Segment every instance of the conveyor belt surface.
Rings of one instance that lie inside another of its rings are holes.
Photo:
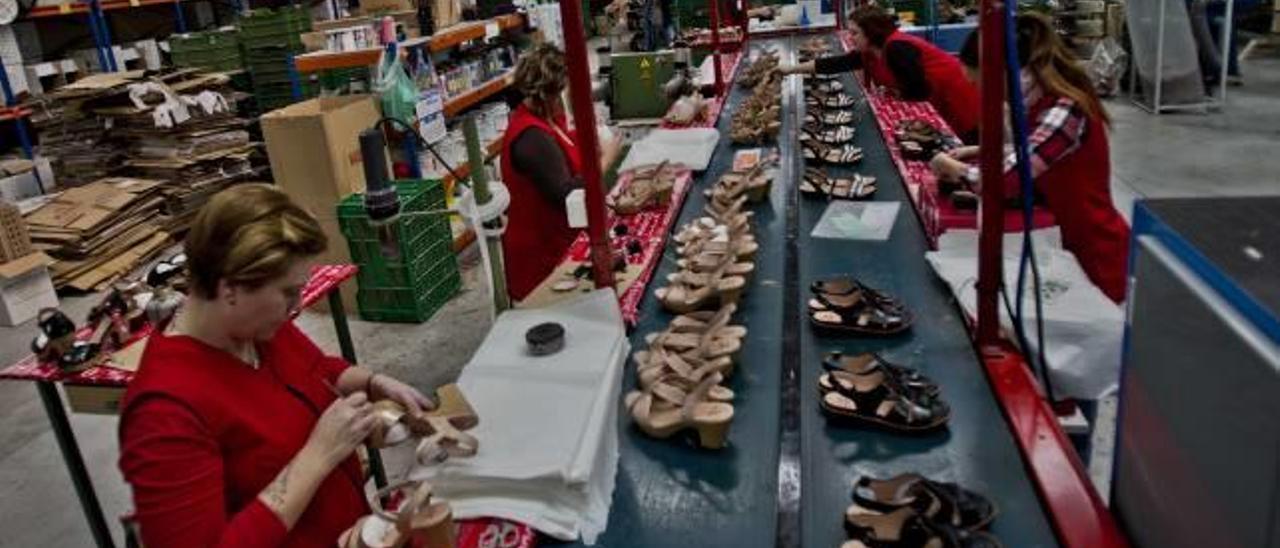
[[[730,385],[737,395],[729,446],[719,452],[698,449],[690,438],[651,439],[634,427],[624,408],[619,416],[621,459],[609,524],[597,547],[793,546],[835,547],[845,540],[842,518],[853,480],[863,474],[884,477],[913,470],[940,480],[958,482],[995,500],[1002,512],[991,529],[1010,548],[1058,546],[1008,429],[950,294],[924,263],[924,235],[874,121],[866,112],[857,123],[857,143],[866,155],[858,171],[879,178],[877,200],[903,202],[889,241],[872,243],[810,238],[809,234],[825,208],[825,202],[797,196],[796,185],[804,166],[796,140],[803,103],[799,78],[789,78],[783,85],[784,117],[781,172],[768,202],[755,206],[756,237],[760,245],[755,271],[735,321],[751,330]],[[918,367],[940,382],[953,410],[949,430],[935,436],[907,437],[876,431],[829,427],[818,408],[819,356],[834,349],[850,353],[877,351],[906,365]],[[803,308],[814,277],[848,273],[898,296],[916,313],[916,325],[910,333],[891,339],[818,338],[809,327]],[[728,141],[730,118],[749,91],[734,87],[718,127],[724,136],[709,168],[691,192],[675,228],[701,215],[706,199],[701,192],[730,167],[735,148]],[[663,329],[671,318],[651,294],[675,268],[675,246],[670,246],[654,277],[631,343],[641,349],[646,334]],[[804,37],[753,41],[751,47],[781,50],[784,61],[794,60],[794,46]],[[623,393],[635,387],[633,364],[628,363]],[[856,81],[848,77],[843,80],[850,93],[858,94]]]
[[[866,156],[855,170],[827,168],[832,175],[851,176],[854,171],[877,178],[876,202],[898,201],[902,204],[888,242],[821,239],[809,236],[827,206],[823,200],[800,196],[798,221],[799,279],[796,287],[804,294],[798,311],[802,445],[802,546],[831,547],[844,541],[843,510],[851,502],[851,483],[863,475],[885,478],[904,472],[918,472],[935,479],[958,483],[995,500],[1001,512],[991,530],[1007,547],[1030,548],[1057,545],[1017,449],[971,343],[961,315],[946,287],[932,272],[922,258],[927,249],[921,227],[874,119],[862,104],[858,118],[856,143]],[[874,351],[900,364],[918,368],[939,383],[952,411],[948,429],[936,434],[911,437],[881,431],[829,426],[819,408],[818,380],[823,353],[840,350],[848,355]],[[907,334],[889,338],[871,338],[819,336],[812,328],[803,309],[813,279],[849,273],[871,286],[896,295],[915,315],[915,325]],[[849,94],[862,95],[854,78],[842,78]],[[798,98],[788,116],[802,117],[803,100]],[[787,87],[797,92],[802,88],[799,78],[792,78]],[[793,161],[803,164],[797,150]]]

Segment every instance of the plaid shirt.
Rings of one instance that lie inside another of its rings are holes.
[[[1067,97],[1060,97],[1052,106],[1041,113],[1028,139],[1032,176],[1037,179],[1053,164],[1079,149],[1085,137],[1088,119],[1084,109],[1073,100]],[[1006,155],[1004,163],[1004,176],[1005,192],[1007,196],[1018,195],[1020,184],[1016,168],[1017,164],[1017,156],[1011,145],[1006,145]],[[978,166],[970,166],[966,174],[969,181],[977,183],[980,179]],[[1040,96],[1034,88],[1026,98],[1027,104],[1034,104]]]

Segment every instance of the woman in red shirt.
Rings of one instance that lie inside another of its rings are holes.
[[[542,44],[523,55],[515,70],[514,86],[524,98],[512,112],[504,137],[500,168],[503,180],[510,192],[511,202],[508,212],[508,225],[502,240],[508,291],[513,300],[522,300],[553,271],[579,232],[568,226],[565,198],[575,189],[582,187],[582,161],[576,145],[574,132],[569,129],[561,96],[567,84],[567,69],[563,52],[551,44]],[[616,138],[602,143],[601,172],[605,170],[618,158],[622,142]]]
[[[1123,302],[1126,293],[1129,227],[1114,206],[1110,192],[1110,160],[1107,133],[1108,117],[1087,75],[1045,17],[1033,14],[1024,14],[1017,17],[1017,56],[1021,65],[1024,100],[1028,108],[1030,165],[1035,184],[1060,227],[1064,247],[1075,255],[1090,280],[1115,302]],[[940,178],[978,183],[978,168],[965,162],[977,156],[977,147],[965,147],[935,156],[931,165]],[[969,37],[960,55],[974,81],[978,80],[978,40],[976,31]],[[1006,156],[1004,182],[1006,195],[1017,195],[1020,191],[1015,155],[1011,153]]]
[[[418,390],[396,380],[324,355],[290,320],[309,275],[311,260],[325,249],[326,239],[315,219],[270,185],[242,185],[219,193],[199,212],[185,242],[192,291],[166,331],[151,336],[138,372],[125,394],[120,425],[121,469],[132,490],[144,545],[149,548],[226,546],[231,547],[333,546],[340,534],[368,511],[361,468],[353,452],[375,427],[370,401],[390,397],[416,415],[433,406]]]
[[[976,143],[980,106],[977,88],[967,78],[959,61],[949,53],[926,41],[897,30],[895,16],[874,5],[855,9],[849,29],[856,49],[850,52],[779,69],[785,74],[833,73],[857,70],[864,70],[869,81],[885,87],[905,101],[928,101],[958,136],[967,143]]]

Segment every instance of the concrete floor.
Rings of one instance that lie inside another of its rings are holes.
[[[1245,63],[1246,86],[1229,90],[1229,105],[1222,113],[1151,116],[1120,99],[1107,103],[1114,120],[1111,130],[1115,200],[1128,216],[1134,199],[1143,197],[1210,196],[1280,194],[1280,158],[1275,144],[1280,141],[1280,60],[1268,59]],[[63,547],[92,546],[92,541],[34,386],[28,383],[0,382],[0,401],[6,402],[7,412],[0,416],[0,493],[0,547],[56,546]],[[480,289],[476,269],[469,268],[464,291],[431,321],[421,325],[374,324],[352,319],[351,325],[358,355],[362,363],[428,390],[455,377],[481,341],[488,325],[485,293]],[[73,415],[71,420],[108,520],[119,543],[122,533],[113,521],[130,509],[129,493],[117,469],[116,417]],[[0,328],[0,363],[9,363],[25,355],[36,328],[30,324],[14,328]],[[339,353],[329,317],[325,314],[305,313],[298,323],[328,352]],[[89,298],[65,298],[63,308],[72,318],[82,318],[94,301]],[[391,474],[397,473],[405,455],[386,455]],[[465,257],[463,263],[475,264],[475,257]]]

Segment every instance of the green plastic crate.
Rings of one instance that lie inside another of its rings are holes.
[[[337,206],[340,229],[347,241],[353,262],[359,266],[357,299],[361,317],[372,321],[419,322],[427,320],[455,293],[461,282],[453,249],[451,229],[446,215],[411,215],[446,208],[442,181],[436,180],[414,181],[397,181],[396,186],[404,216],[388,227],[393,235],[398,257],[385,257],[377,229],[370,225],[365,214],[362,193],[349,196]]]
[[[300,32],[309,32],[311,28],[311,19],[308,11],[299,6],[287,6],[278,8],[254,9],[240,17],[236,25],[243,39],[244,35],[255,36],[274,33],[284,30],[290,30]]]

